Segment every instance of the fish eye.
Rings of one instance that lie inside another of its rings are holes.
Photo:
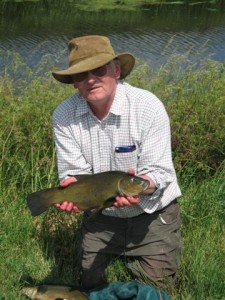
[[[139,182],[139,179],[134,177],[133,178],[132,176],[131,181],[135,183],[135,182]]]

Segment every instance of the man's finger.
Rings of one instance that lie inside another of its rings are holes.
[[[78,180],[74,177],[70,177],[66,179],[61,182],[60,181],[60,186],[63,187],[65,187],[72,183],[76,182]]]
[[[129,168],[127,172],[128,173],[132,175],[136,174],[135,173],[135,169],[133,168]]]

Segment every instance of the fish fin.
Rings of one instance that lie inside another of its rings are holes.
[[[97,209],[96,208],[93,212],[92,211],[88,217],[89,220],[94,221],[97,217],[98,216],[101,214],[104,208],[105,207],[101,207]]]
[[[43,284],[44,285],[40,285],[37,290],[38,293],[43,294],[47,292],[48,290],[48,286]]]
[[[96,208],[96,211],[95,209],[93,213],[92,211],[90,215],[89,214],[89,219],[93,221],[97,218],[96,217],[100,215],[105,208],[113,206],[113,204],[115,201],[115,197],[111,197],[109,198],[105,201],[103,206]]]
[[[37,216],[46,211],[49,206],[51,205],[44,196],[44,192],[46,191],[37,191],[39,192],[35,192],[28,195],[26,201],[27,199],[27,204],[31,212],[32,216]]]

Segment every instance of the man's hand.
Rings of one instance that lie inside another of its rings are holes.
[[[129,206],[134,205],[132,204],[137,204],[141,201],[140,200],[139,196],[116,196],[115,199],[116,200],[114,204],[114,206],[118,207]]]
[[[74,204],[73,202],[63,201],[65,202],[55,204],[55,207],[62,211],[66,211],[68,213],[74,212],[78,213],[80,212],[78,208]],[[61,187],[66,187],[72,183],[76,182],[78,180],[74,177],[70,177],[62,181],[60,184]]]

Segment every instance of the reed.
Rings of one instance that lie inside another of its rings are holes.
[[[74,92],[73,88],[59,84],[46,74],[42,77],[34,75],[30,69],[27,70],[22,59],[12,53],[13,60],[8,61],[7,67],[1,75],[0,86],[0,200],[1,207],[0,214],[1,223],[0,232],[0,299],[24,299],[20,292],[23,286],[29,284],[52,283],[78,285],[80,273],[78,261],[79,233],[82,216],[68,215],[53,208],[40,217],[32,218],[25,204],[25,196],[32,191],[58,184],[55,156],[51,125],[51,116],[54,109],[62,100]],[[179,200],[182,216],[183,253],[178,278],[178,284],[171,296],[174,300],[204,299],[225,299],[225,276],[224,261],[225,253],[224,200],[225,180],[224,155],[225,151],[224,136],[224,97],[225,75],[224,64],[207,59],[197,66],[193,66],[186,56],[174,56],[159,69],[147,65],[140,61],[134,71],[127,79],[130,83],[151,90],[163,100],[170,116],[173,136],[173,156],[183,194]],[[133,279],[126,268],[126,260],[114,259],[108,268],[107,275],[110,282],[120,280],[127,281]],[[17,85],[11,75],[16,64],[18,70],[24,70],[27,79],[21,82],[19,77]],[[49,69],[53,66],[50,62]],[[43,68],[47,67],[45,62]]]

